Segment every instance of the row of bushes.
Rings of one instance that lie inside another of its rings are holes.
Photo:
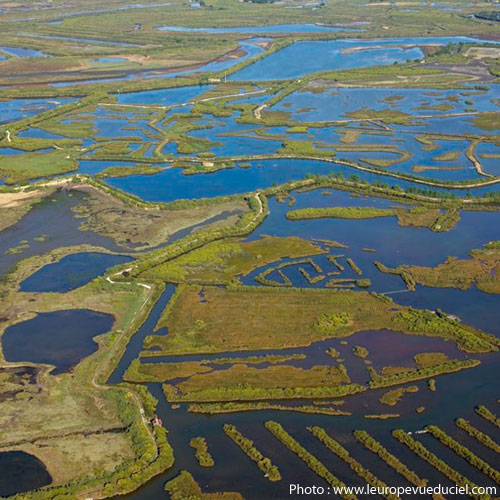
[[[482,444],[487,447],[500,454],[500,446],[489,436],[470,424],[469,422],[462,418],[458,418],[455,423],[458,427],[466,432]]]
[[[349,452],[338,442],[329,436],[323,428],[316,426],[308,427],[309,431],[332,452],[349,465],[350,468],[362,479],[372,486],[377,488],[381,491],[388,488],[387,484],[381,480],[351,456]],[[379,494],[388,500],[400,500],[400,497],[394,494],[389,493],[385,494],[381,493]]]
[[[410,308],[407,310],[399,313],[393,319],[394,326],[407,331],[410,333],[420,334],[427,332],[434,334],[439,337],[446,338],[455,341],[461,350],[472,353],[494,352],[498,350],[498,346],[499,340],[492,335],[487,334],[479,330],[464,325],[458,320],[449,317],[444,313],[439,310],[433,311]]]
[[[247,438],[240,433],[234,425],[226,424],[223,427],[224,432],[250,459],[256,463],[260,470],[264,472],[266,477],[271,481],[278,481],[282,479],[281,475],[277,467],[273,465],[270,459],[263,456],[261,452],[255,447],[253,441]]]
[[[327,481],[333,488],[346,488],[346,485],[326,468],[324,464],[297,442],[279,423],[272,421],[267,421],[265,424],[266,429],[270,432],[285,446],[292,452],[305,462],[308,467],[320,477]],[[357,500],[356,496],[347,492],[346,490],[342,490],[345,492],[339,495],[345,500]]]
[[[428,425],[426,428],[431,434],[443,444],[455,452],[459,456],[466,460],[471,465],[476,468],[485,475],[490,478],[498,484],[500,484],[500,472],[499,472],[467,448],[454,439],[435,425]]]
[[[475,410],[477,414],[485,419],[497,427],[500,428],[500,418],[498,417],[492,412],[489,409],[482,405],[481,405],[474,409]]]
[[[388,451],[384,446],[376,440],[367,432],[363,430],[355,430],[354,433],[355,438],[366,448],[377,455],[390,467],[402,476],[410,483],[416,486],[422,487],[427,485],[427,480],[420,478],[415,472],[411,470],[395,456]]]
[[[418,441],[414,439],[402,429],[397,429],[392,432],[393,437],[403,444],[404,444],[417,455],[428,463],[433,467],[444,475],[455,484],[470,490],[479,488],[477,485],[465,477],[442,460],[424,446]],[[471,492],[471,497],[477,500],[491,500],[490,495],[473,495]]]
[[[369,389],[375,389],[382,388],[428,378],[447,373],[451,373],[465,369],[475,367],[481,364],[479,360],[468,359],[464,360],[454,360],[449,362],[427,367],[407,370],[392,375],[384,376],[378,376],[372,379],[369,383]]]
[[[292,411],[300,413],[315,414],[320,414],[332,416],[348,416],[352,413],[328,406],[302,405],[298,406],[284,405],[275,403],[263,402],[222,402],[220,403],[201,403],[189,405],[188,410],[194,413],[212,414],[231,413],[246,411],[271,410],[284,411]]]
[[[348,384],[336,386],[331,386],[272,388],[263,388],[252,386],[248,384],[240,384],[235,387],[218,386],[191,392],[184,394],[180,394],[174,386],[164,383],[163,388],[165,396],[169,402],[209,402],[232,401],[247,401],[277,399],[304,399],[344,397],[365,391],[367,387],[356,384]]]
[[[214,229],[208,229],[199,231],[184,238],[165,248],[150,252],[143,258],[138,260],[136,266],[131,273],[134,277],[143,273],[153,279],[158,279],[158,274],[153,268],[168,261],[178,257],[196,248],[203,246],[207,243],[230,237],[239,236],[243,236],[253,231],[262,221],[268,215],[267,198],[261,194],[248,198],[249,211],[240,216],[237,222],[231,226]]]

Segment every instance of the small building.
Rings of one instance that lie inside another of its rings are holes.
[[[155,415],[155,417],[151,420],[151,424],[154,426],[162,426],[163,424],[162,419]]]

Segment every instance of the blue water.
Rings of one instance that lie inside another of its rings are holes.
[[[181,168],[168,168],[157,174],[148,176],[139,175],[122,178],[111,178],[106,180],[110,185],[124,190],[149,201],[170,201],[178,199],[211,197],[250,192],[293,180],[302,179],[308,174],[327,175],[331,173],[341,173],[345,178],[355,174],[361,179],[369,182],[382,181],[391,186],[399,186],[405,188],[419,185],[412,182],[359,171],[347,166],[318,161],[287,159],[267,160],[247,162],[251,164],[250,168],[233,168],[221,170],[207,174],[184,175]],[[500,184],[480,188],[476,188],[472,191],[478,196],[487,192],[500,190]],[[457,189],[453,191],[459,196],[464,196],[468,190]],[[436,191],[447,191],[444,189],[432,188]],[[422,184],[420,187],[426,189]]]
[[[95,59],[94,62],[101,63],[120,63],[126,61],[127,61],[127,59],[118,57],[112,57],[106,58],[107,57],[103,58]]]
[[[0,156],[9,155],[15,155],[27,153],[25,151],[8,147],[4,148],[2,148],[4,147],[0,148]]]
[[[8,327],[3,334],[2,339],[3,352],[6,360],[12,362],[20,362],[27,361],[35,363],[42,363],[54,365],[53,375],[67,371],[82,359],[95,351],[97,346],[92,337],[111,331],[115,319],[110,315],[86,309],[74,309],[45,313],[40,313],[34,318]]]
[[[231,33],[267,34],[278,33],[295,33],[324,32],[355,31],[360,31],[357,29],[334,26],[330,26],[315,24],[282,24],[278,25],[255,26],[245,27],[214,28],[204,27],[198,28],[175,26],[162,26],[157,29],[162,31],[181,32],[212,33],[212,34]]]
[[[0,277],[2,277],[22,259],[38,255],[43,255],[57,248],[73,245],[88,244],[103,247],[114,252],[120,252],[124,249],[116,245],[112,239],[89,231],[83,231],[79,229],[83,219],[75,218],[75,214],[72,210],[83,202],[85,197],[84,193],[73,191],[58,191],[37,204],[20,220],[12,226],[0,232]],[[28,242],[29,247],[16,254],[9,254],[8,250],[23,244],[23,242]]]
[[[418,46],[425,44],[445,44],[453,42],[478,42],[479,40],[466,37],[437,37],[421,38],[403,38],[364,40],[299,41],[280,51],[276,52],[230,76],[230,79],[242,81],[257,81],[298,78],[312,72],[320,71],[345,69],[381,65],[388,65],[413,59],[419,59],[423,57],[423,53]],[[345,50],[361,47],[366,50],[345,53]]]
[[[168,168],[157,174],[149,176],[131,176],[123,178],[111,178],[105,180],[111,185],[129,192],[149,201],[172,201],[178,199],[185,199],[211,197],[250,192],[260,188],[267,188],[275,183],[280,184],[290,180],[304,178],[307,173],[327,174],[336,168],[335,166],[324,162],[314,162],[303,160],[279,160],[252,161],[250,168],[234,168],[217,171],[209,174],[183,175],[181,168]],[[351,173],[350,169],[346,170]]]
[[[16,99],[0,103],[2,111],[0,118],[0,123],[6,123],[35,115],[47,110],[52,109],[57,106],[76,101],[72,98],[58,98],[56,99]]]
[[[127,349],[108,381],[109,384],[119,384],[122,380],[122,376],[132,360],[137,356],[137,354],[142,348],[145,337],[153,333],[160,334],[165,332],[155,330],[158,321],[176,289],[174,285],[169,284],[155,304],[144,322],[128,343]]]
[[[0,46],[0,50],[14,57],[48,57],[48,55],[40,51],[33,49],[24,48],[18,47]]]
[[[493,175],[500,176],[500,158],[483,158],[482,155],[487,154],[500,154],[500,146],[493,143],[480,143],[476,148],[475,152],[476,156],[482,164],[485,171]]]
[[[400,89],[365,88],[361,89],[347,88],[341,88],[318,93],[306,91],[293,93],[286,97],[271,109],[292,113],[294,118],[299,121],[333,121],[349,118],[348,114],[365,108],[376,111],[391,110],[396,110],[415,115],[428,115],[438,117],[443,114],[464,112],[466,108],[473,108],[477,111],[491,111],[497,108],[491,101],[500,95],[499,85],[490,85],[488,91],[481,91],[471,95],[464,95],[458,90]],[[439,105],[447,105],[450,109],[442,111],[438,109],[428,109]],[[467,117],[459,116],[456,121],[467,121]],[[465,101],[473,101],[473,104],[466,104]]]
[[[126,256],[108,254],[93,252],[69,255],[64,257],[58,262],[46,265],[23,281],[20,286],[20,291],[27,292],[54,292],[63,293],[82,286],[98,276],[104,273],[107,268],[123,263],[128,262],[133,259]]]
[[[20,131],[17,135],[21,138],[30,138],[51,139],[59,139],[64,138],[63,136],[38,128],[34,127],[30,128]]]
[[[198,96],[202,93],[211,89],[215,86],[211,85],[205,85],[203,86],[192,86],[145,91],[135,92],[116,95],[117,102],[121,104],[159,105],[168,106],[185,103]]]

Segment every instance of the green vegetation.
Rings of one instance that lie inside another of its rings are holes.
[[[66,173],[77,169],[77,162],[67,151],[55,151],[50,153],[28,153],[20,155],[8,156],[0,157],[0,174],[5,177],[6,184],[13,184],[35,178],[47,177]]]
[[[179,475],[166,483],[165,490],[169,493],[171,500],[184,500],[188,499],[199,500],[244,500],[241,494],[232,492],[202,493],[200,486],[196,483],[191,474],[186,471],[181,471]]]
[[[500,428],[500,418],[498,417],[492,412],[489,409],[482,405],[479,406],[475,408],[475,412],[480,416],[494,425],[499,428]]]
[[[426,479],[421,479],[415,472],[411,470],[395,456],[391,453],[377,441],[367,432],[363,430],[355,430],[354,435],[357,440],[363,444],[363,446],[380,457],[389,467],[393,468],[396,472],[402,476],[411,484],[418,486],[424,486],[428,483]]]
[[[378,478],[350,455],[348,451],[337,441],[330,437],[323,428],[316,426],[308,427],[309,431],[332,452],[349,465],[350,468],[361,478],[374,487],[382,489],[388,487],[385,483]],[[390,500],[397,500],[400,498],[394,494],[388,493],[382,496]]]
[[[260,349],[280,349],[288,347],[299,347],[332,337],[341,338],[360,330],[394,329],[413,335],[424,335],[454,340],[460,348],[468,352],[489,352],[497,350],[497,340],[493,337],[440,313],[399,306],[386,297],[364,292],[349,292],[326,289],[300,289],[234,286],[226,289],[208,286],[202,287],[206,303],[200,301],[201,287],[180,285],[158,323],[158,327],[169,327],[169,336],[151,335],[145,338],[145,348],[160,347],[163,354],[212,353],[230,351]],[[252,335],[247,335],[249,328],[253,328]]]
[[[362,346],[357,345],[353,347],[353,351],[355,355],[363,359],[367,357],[369,353],[368,349]]]
[[[500,472],[499,472],[483,460],[457,441],[443,431],[438,427],[434,425],[428,425],[426,428],[432,436],[439,440],[443,444],[455,452],[459,456],[468,462],[472,466],[476,468],[485,475],[500,485]]]
[[[186,378],[199,373],[204,373],[212,371],[212,369],[200,362],[164,363],[141,363],[137,358],[131,362],[123,377],[124,380],[137,383],[148,382],[160,382],[180,378]]]
[[[319,398],[338,397],[363,391],[365,387],[350,383],[349,379],[342,367],[316,366],[309,369],[302,369],[287,365],[270,366],[265,368],[252,368],[245,365],[234,365],[228,369],[214,371],[206,374],[194,375],[188,379],[175,385],[164,385],[163,389],[167,400],[171,402],[184,402],[250,401],[255,400],[304,398],[312,399]]]
[[[201,437],[195,437],[190,440],[189,444],[195,451],[195,456],[199,464],[204,467],[211,467],[215,465],[215,463],[211,455],[208,450],[208,446],[205,438]]]
[[[273,465],[270,459],[263,456],[260,452],[254,445],[252,441],[241,434],[234,425],[226,424],[223,427],[224,432],[250,459],[256,463],[258,467],[270,481],[277,481],[281,480],[281,475],[277,467]]]
[[[384,376],[378,376],[372,379],[369,383],[369,387],[373,389],[403,384],[409,382],[420,380],[448,373],[451,373],[465,369],[476,367],[480,364],[479,360],[467,359],[462,361],[454,360],[441,364],[424,368],[414,369],[406,369],[398,373]]]
[[[471,425],[468,421],[462,418],[458,418],[455,423],[458,427],[466,432],[470,436],[474,438],[482,444],[487,447],[500,454],[500,445],[495,442],[492,438],[475,427]]]
[[[400,442],[405,445],[416,454],[449,479],[455,484],[464,487],[468,487],[470,492],[474,487],[477,492],[478,486],[462,475],[446,463],[431,452],[418,441],[401,429],[395,429],[392,433],[395,438]],[[490,500],[490,495],[473,495],[471,492],[470,497],[479,500]]]
[[[291,220],[297,220],[319,218],[327,217],[344,218],[357,219],[374,218],[395,215],[395,211],[390,209],[383,209],[368,207],[331,207],[329,208],[308,208],[295,210],[287,212],[287,218]]]
[[[330,472],[319,460],[296,441],[278,422],[268,421],[265,424],[266,429],[270,432],[285,446],[293,453],[298,456],[301,460],[305,462],[308,467],[320,477],[326,480],[333,488],[342,487],[346,485]],[[345,500],[356,500],[355,495],[346,493],[339,495]]]
[[[383,394],[379,399],[381,403],[389,406],[393,406],[397,405],[404,395],[406,393],[413,393],[418,391],[418,386],[411,386],[404,388],[400,388],[389,391]]]
[[[361,270],[354,261],[353,259],[348,257],[347,259],[346,257],[346,261],[349,265],[354,273],[358,275],[362,275],[362,271]]]
[[[126,177],[132,175],[153,175],[162,171],[163,169],[162,167],[158,167],[147,165],[140,165],[132,167],[108,167],[95,176],[98,178]]]
[[[384,266],[378,266],[381,271],[400,274],[406,280],[411,280],[411,282],[433,287],[458,288],[464,290],[468,289],[474,285],[488,293],[500,293],[500,275],[496,271],[500,265],[500,250],[495,246],[495,242],[491,242],[480,249],[469,251],[470,259],[459,259],[449,256],[445,262],[435,267],[414,266],[402,265],[395,269],[391,269]]]
[[[175,282],[212,283],[222,283],[231,281],[235,275],[246,275],[256,268],[279,260],[285,257],[293,258],[324,253],[321,248],[305,240],[295,237],[264,237],[259,240],[243,243],[229,239],[211,242],[198,249],[189,251],[175,259],[146,271],[144,275]]]
[[[320,414],[334,416],[349,416],[351,413],[332,407],[320,405],[321,407],[310,405],[286,405],[264,402],[224,402],[222,403],[206,403],[190,404],[188,410],[195,413],[213,414],[232,413],[246,411],[272,410],[287,411],[291,411],[300,413],[315,414]]]

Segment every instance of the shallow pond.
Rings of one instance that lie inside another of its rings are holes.
[[[190,86],[137,92],[118,94],[116,96],[118,103],[123,104],[157,105],[168,106],[175,104],[179,105],[180,104],[186,103],[203,92],[205,92],[213,88],[212,84],[202,86]]]
[[[17,99],[4,102],[1,103],[1,114],[0,123],[4,123],[32,116],[64,104],[75,101],[75,99],[67,98],[59,98],[55,99]]]
[[[16,58],[21,57],[48,57],[48,55],[40,51],[33,49],[17,47],[4,46],[0,46],[0,51],[1,51],[11,56]]]
[[[107,58],[102,58],[96,59],[92,62],[103,63],[101,64],[114,63],[119,63],[127,61],[127,59],[118,57],[109,57]]]
[[[424,55],[419,46],[427,44],[441,44],[465,42],[481,42],[480,40],[466,37],[414,37],[412,38],[403,38],[364,40],[299,41],[231,75],[229,79],[244,81],[258,81],[297,78],[316,71],[345,69],[381,65],[390,65],[396,62],[402,62],[412,59],[420,59]]]
[[[5,497],[42,487],[51,483],[52,479],[50,475],[41,461],[33,455],[20,451],[9,451],[7,452],[0,452],[0,496]]]
[[[133,260],[129,257],[121,255],[115,255],[93,252],[87,253],[79,253],[63,257],[59,262],[47,265],[42,268],[22,282],[20,286],[20,291],[27,292],[56,292],[63,293],[82,286],[98,276],[104,273],[107,268]]]
[[[79,227],[82,221],[76,218],[72,210],[83,202],[85,195],[80,192],[59,191],[34,206],[30,212],[14,225],[0,233],[0,276],[4,275],[16,264],[21,260],[36,255],[41,255],[60,247],[90,244],[103,247],[111,251],[118,252],[123,250],[115,244],[113,240],[89,231],[80,231]],[[19,251],[13,252],[14,248],[18,247]]]
[[[10,362],[20,362],[25,361],[50,364],[55,366],[52,374],[62,373],[67,371],[85,357],[93,353],[98,348],[92,337],[109,332],[114,322],[114,318],[110,315],[86,309],[76,309],[37,314],[35,318],[11,326],[6,329],[2,337],[3,352],[6,360]]]

